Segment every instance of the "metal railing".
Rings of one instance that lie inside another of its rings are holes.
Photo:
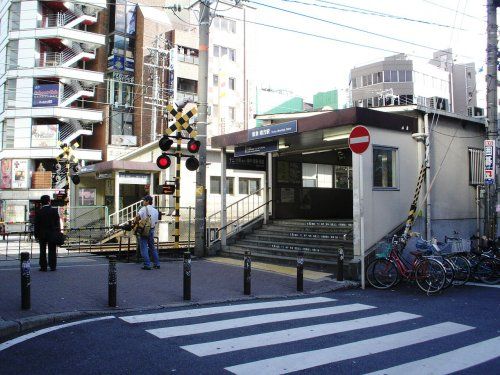
[[[104,206],[70,206],[70,228],[76,228],[102,226],[108,227],[110,225],[107,221],[109,216],[108,213],[108,207]]]
[[[229,237],[239,232],[247,224],[258,218],[263,217],[269,210],[269,206],[271,199],[264,203],[264,196],[265,188],[262,188],[249,195],[231,204],[226,207],[226,225],[222,226],[222,212],[219,211],[207,217],[206,223],[208,235],[207,238],[207,242],[208,246],[221,239],[221,231],[226,230],[226,236]]]
[[[142,204],[142,200],[141,200],[123,208],[118,211],[113,213],[109,215],[108,222],[111,225],[121,225],[129,222],[135,218],[139,209],[141,208]],[[160,195],[152,195],[153,199],[153,204],[156,208],[159,205]]]

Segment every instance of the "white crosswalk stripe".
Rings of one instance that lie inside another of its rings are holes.
[[[336,299],[321,297],[314,297],[316,298],[300,299],[255,303],[241,304],[195,309],[182,310],[178,311],[150,314],[121,317],[121,319],[129,323],[139,323],[186,318],[206,316],[218,314],[256,310],[290,307],[313,304],[334,302]]]
[[[431,374],[436,375],[444,375],[463,370],[482,363],[496,358],[500,356],[500,336],[491,339],[464,347],[445,353],[420,360],[404,364],[387,369],[367,374],[370,375],[396,375],[400,374],[411,375]]]
[[[346,321],[308,326],[291,329],[235,338],[192,345],[184,346],[182,348],[190,352],[199,356],[205,356],[258,347],[273,345],[302,340],[343,332],[404,321],[421,317],[418,315],[400,312],[386,314]]]
[[[339,362],[363,357],[363,363],[356,372],[362,372],[361,368],[373,370],[383,367],[378,357],[370,364],[370,356],[377,354],[407,347],[411,352],[417,346],[420,359],[406,363],[408,359],[392,362],[393,367],[376,371],[368,375],[397,374],[411,375],[430,374],[443,375],[467,369],[500,357],[500,336],[456,349],[456,345],[446,350],[446,342],[457,343],[452,339],[440,340],[437,345],[424,344],[432,340],[460,334],[467,334],[476,327],[446,321],[434,321],[426,323],[422,316],[401,311],[377,312],[377,307],[358,303],[345,304],[332,298],[315,297],[264,302],[232,304],[203,308],[190,308],[169,312],[121,317],[124,322],[135,324],[158,323],[143,329],[160,339],[176,338],[180,348],[198,357],[212,358],[226,370],[236,374],[282,374],[303,370],[310,370],[318,366],[330,365],[333,372]],[[203,334],[221,332],[222,339],[210,340]],[[205,317],[203,322],[190,324],[187,318]],[[262,333],[248,334],[260,330],[257,326],[262,326]],[[277,329],[274,324],[288,322]],[[320,324],[314,324],[309,321],[314,318]],[[246,350],[251,351],[251,357],[246,357]],[[300,343],[286,347],[286,343]],[[272,358],[269,353],[280,353]],[[324,317],[325,323],[317,319]],[[428,353],[425,359],[421,353]],[[232,362],[223,363],[226,358]],[[247,331],[246,327],[255,327]],[[368,336],[363,337],[365,330]],[[237,356],[229,355],[237,352]]]
[[[360,341],[333,347],[318,350],[299,353],[252,362],[225,368],[226,370],[239,375],[247,374],[251,375],[256,374],[283,374],[306,369],[335,362],[364,356],[368,353],[372,354],[416,344],[458,333],[473,329],[473,327],[450,322],[446,322],[417,329]]]
[[[308,319],[314,317],[318,317],[358,311],[375,308],[372,306],[357,304],[351,304],[324,308],[303,310],[283,313],[268,314],[211,322],[170,327],[146,330],[159,338],[164,338],[182,336],[212,332],[223,330],[245,327],[262,324],[300,319]]]

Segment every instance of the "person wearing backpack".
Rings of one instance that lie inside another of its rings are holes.
[[[151,270],[152,268],[148,250],[151,250],[154,265],[153,268],[158,269],[160,268],[160,263],[157,249],[154,244],[154,231],[159,219],[159,212],[153,205],[153,199],[149,194],[143,198],[143,207],[139,210],[135,220],[136,226],[136,233],[139,237],[139,241],[141,254],[144,260],[143,270]]]

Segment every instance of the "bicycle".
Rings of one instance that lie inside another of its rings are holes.
[[[368,281],[374,288],[381,289],[388,289],[396,285],[403,279],[410,281],[415,281],[417,285],[420,289],[428,294],[433,294],[442,290],[446,280],[446,272],[445,268],[441,262],[435,259],[425,256],[423,252],[418,251],[410,252],[415,258],[411,263],[403,258],[401,254],[405,244],[404,240],[394,236],[391,242],[378,257],[367,266],[366,271],[366,277]]]

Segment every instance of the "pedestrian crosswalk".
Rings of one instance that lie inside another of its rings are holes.
[[[263,302],[242,303],[200,308],[189,308],[175,311],[120,317],[123,321],[140,327],[158,339],[175,339],[175,343],[185,352],[200,358],[215,359],[226,370],[235,374],[282,374],[304,370],[312,371],[319,366],[342,366],[342,361],[354,360],[360,358],[369,365],[359,372],[375,374],[447,374],[463,370],[500,357],[500,336],[477,342],[464,341],[464,346],[459,348],[455,345],[444,350],[443,341],[455,342],[456,338],[474,331],[475,327],[450,321],[429,321],[423,316],[401,311],[379,311],[380,307],[358,303],[346,303],[336,299],[320,297]],[[400,363],[390,362],[391,366],[384,366],[384,361],[377,360],[377,354],[408,349],[426,352],[425,356],[396,357]],[[238,356],[230,356],[237,351]],[[248,357],[244,353],[252,353]]]

